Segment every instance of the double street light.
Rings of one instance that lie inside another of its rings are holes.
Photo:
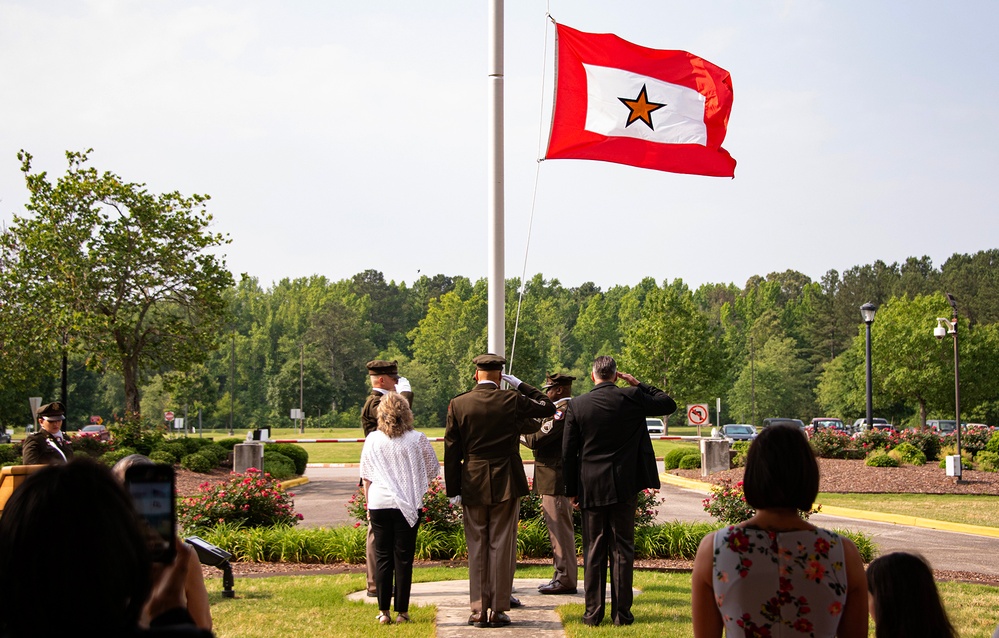
[[[937,324],[933,332],[936,339],[941,340],[949,333],[953,338],[955,401],[955,421],[957,454],[952,467],[948,467],[948,475],[954,475],[959,483],[962,476],[961,435],[959,373],[958,334],[957,330],[958,318],[956,299],[952,294],[946,292],[946,297],[952,308],[952,319],[942,318],[936,318]]]
[[[861,306],[860,310],[863,320],[866,325],[866,429],[869,430],[873,428],[872,405],[872,377],[871,354],[871,326],[874,321],[877,308],[878,307],[869,302]]]

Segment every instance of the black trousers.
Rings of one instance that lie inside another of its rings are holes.
[[[625,502],[604,506],[582,509],[582,528],[584,563],[584,588],[585,610],[583,617],[584,624],[595,626],[601,622],[605,613],[605,593],[608,564],[610,569],[611,591],[611,620],[616,625],[629,625],[635,622],[630,610],[633,602],[634,536],[637,495]]]
[[[399,509],[373,509],[369,511],[372,530],[374,534],[375,578],[379,610],[389,610],[393,596],[395,601],[395,612],[408,614],[412,580],[413,565],[419,520],[411,527]]]

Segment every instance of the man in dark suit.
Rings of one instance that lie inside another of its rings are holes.
[[[412,407],[413,394],[408,380],[398,374],[397,361],[373,360],[366,364],[372,389],[362,409],[361,418],[361,426],[365,437],[377,429],[377,411],[383,395],[389,392],[398,391]],[[366,543],[367,597],[377,597],[377,591],[375,580],[374,533],[369,522]]]
[[[587,394],[574,398],[569,407],[563,439],[563,460],[567,495],[574,505],[581,508],[584,561],[584,624],[595,626],[602,621],[605,609],[605,585],[609,556],[611,579],[611,619],[615,625],[629,625],[635,620],[630,610],[633,598],[634,532],[637,495],[642,489],[659,487],[658,470],[645,417],[673,414],[677,407],[673,399],[657,388],[640,382],[630,374],[618,372],[613,357],[601,356],[595,360],[592,371],[595,387]],[[632,387],[622,388],[615,385],[617,380],[625,380]]]
[[[528,493],[528,483],[519,451],[519,435],[539,430],[540,424],[533,419],[552,416],[556,406],[541,392],[511,375],[501,374],[506,358],[495,354],[483,354],[474,359],[476,388],[455,397],[449,403],[445,430],[444,466],[446,493],[463,506],[463,522],[468,552],[471,614],[467,623],[482,626],[504,626],[512,622],[505,612],[510,609],[516,550],[516,531],[521,497]],[[504,390],[499,387],[501,379],[516,390]]]
[[[521,436],[522,443],[533,451],[535,461],[533,490],[541,495],[543,517],[552,544],[554,560],[554,573],[550,582],[537,588],[543,594],[575,594],[577,590],[577,560],[572,506],[565,494],[562,459],[562,446],[565,417],[572,391],[571,384],[576,378],[565,374],[556,373],[548,376],[543,389],[556,406],[556,413],[551,417],[543,420],[537,433]]]
[[[25,465],[66,463],[73,455],[72,446],[67,436],[62,432],[62,427],[65,420],[65,406],[57,401],[41,406],[36,413],[39,431],[27,437],[23,443],[22,452],[22,458]]]

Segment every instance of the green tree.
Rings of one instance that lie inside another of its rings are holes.
[[[810,367],[806,361],[799,357],[794,340],[788,337],[774,336],[765,342],[762,348],[755,352],[755,360],[746,363],[729,395],[730,410],[739,421],[751,422],[754,413],[753,402],[755,394],[755,414],[758,419],[769,417],[805,418],[814,411],[814,401],[808,375]]]
[[[32,173],[32,156],[22,150],[18,155],[29,192],[28,216],[15,216],[10,230],[3,234],[3,251],[8,257],[0,287],[12,286],[25,306],[0,308],[2,314],[27,315],[37,327],[31,339],[81,349],[91,354],[96,365],[121,372],[125,392],[125,410],[140,412],[140,378],[145,370],[182,370],[203,361],[227,315],[223,292],[232,285],[232,277],[220,259],[208,252],[229,242],[223,235],[207,232],[212,216],[206,212],[207,195],[184,196],[177,192],[153,195],[141,184],[127,182],[111,172],[100,173],[87,164],[91,150],[81,153],[67,152],[68,171],[53,184],[44,172]]]

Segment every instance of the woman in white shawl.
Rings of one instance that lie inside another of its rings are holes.
[[[360,470],[370,521],[374,535],[375,573],[379,611],[377,619],[380,624],[390,624],[390,602],[395,598],[396,622],[407,622],[416,540],[423,500],[431,480],[439,475],[439,461],[427,437],[413,428],[413,416],[407,401],[399,393],[391,392],[383,396],[377,410],[378,429],[367,436],[361,454]]]

